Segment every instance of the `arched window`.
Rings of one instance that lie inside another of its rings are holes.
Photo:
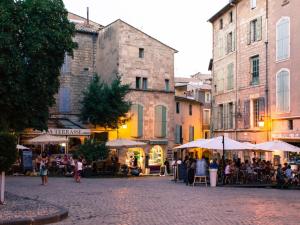
[[[283,17],[277,22],[276,27],[276,60],[282,60],[287,59],[289,58],[290,50],[290,18],[288,17]]]
[[[162,137],[160,138],[166,137],[167,123],[166,107],[161,105],[155,107],[155,136],[158,137]]]
[[[284,69],[282,69],[277,73],[276,80],[276,108],[277,112],[289,112],[290,110],[290,75],[288,70]]]
[[[132,126],[131,127],[131,136],[134,137],[139,137],[143,136],[143,106],[138,104],[133,104],[131,107],[132,116],[131,121]]]

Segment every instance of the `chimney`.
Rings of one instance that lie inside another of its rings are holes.
[[[89,7],[87,7],[87,25],[89,25]]]

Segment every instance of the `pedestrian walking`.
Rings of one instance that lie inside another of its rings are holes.
[[[83,169],[83,165],[82,160],[81,158],[77,160],[75,164],[75,166],[76,170],[75,168],[76,173],[75,178],[76,176],[76,182],[79,183],[81,182],[81,178]]]

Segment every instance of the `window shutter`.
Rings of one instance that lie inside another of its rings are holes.
[[[161,137],[166,137],[167,123],[166,107],[162,106],[162,128],[161,135],[162,133]]]
[[[138,106],[138,137],[144,136],[143,135],[143,106],[139,105]]]
[[[139,117],[138,112],[138,106],[137,104],[133,104],[131,107],[131,111],[133,115],[132,114],[131,123],[131,127],[130,132],[131,130],[131,136],[134,137],[138,137],[138,115]]]
[[[189,126],[189,141],[193,141],[194,139],[194,127],[193,126]]]
[[[250,128],[250,100],[246,100],[244,103],[244,128]]]
[[[235,31],[233,31],[232,34],[232,51],[235,51],[236,49],[236,44],[235,35]]]
[[[180,144],[180,125],[176,125],[175,136],[175,142],[176,144]]]
[[[69,88],[65,87],[61,87],[60,89],[59,100],[59,111],[64,113],[69,112],[70,112],[70,92]]]
[[[227,55],[230,51],[230,37],[229,32],[226,36],[226,53]]]
[[[262,39],[262,17],[258,17],[260,18],[257,18],[257,24],[256,22],[257,26],[257,32],[256,30],[257,34],[257,41],[263,40]]]
[[[252,22],[250,22],[247,27],[247,43],[248,45],[251,44],[251,28]]]

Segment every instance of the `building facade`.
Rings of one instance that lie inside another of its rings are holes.
[[[146,156],[149,156],[149,163],[150,169],[157,170],[164,162],[166,158],[172,159],[172,150],[174,143],[174,110],[175,106],[174,97],[174,55],[177,51],[136,28],[121,20],[117,20],[102,29],[99,33],[97,45],[96,72],[107,82],[111,82],[117,75],[121,76],[122,84],[130,84],[130,92],[126,98],[132,102],[132,108],[130,112],[130,121],[123,126],[116,132],[109,132],[109,138],[113,139],[118,137],[138,140],[148,143],[144,149],[133,149],[132,151],[139,159],[144,160]]]
[[[269,63],[270,117],[272,120],[272,139],[277,139],[285,141],[295,145],[300,146],[300,91],[298,90],[300,85],[300,78],[299,74],[300,68],[300,44],[297,36],[300,34],[300,25],[297,14],[300,7],[300,1],[293,1],[281,0],[279,1],[269,1],[269,23],[268,27],[269,31]]]
[[[267,16],[266,12],[267,8],[267,2],[263,0],[252,1],[248,0],[232,1],[219,11],[209,20],[212,24],[213,28],[213,57],[212,72],[213,76],[212,93],[213,98],[212,109],[213,132],[214,136],[225,135],[237,140],[258,143],[268,140],[268,133],[266,128],[259,127],[259,122],[266,118],[267,107],[266,106],[267,99],[266,84],[266,56],[267,28]]]

